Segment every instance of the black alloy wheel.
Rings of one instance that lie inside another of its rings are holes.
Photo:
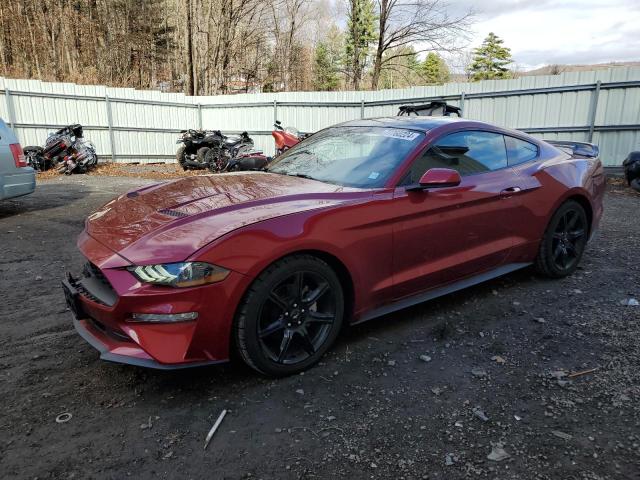
[[[566,270],[570,268],[578,261],[580,252],[583,245],[586,234],[586,226],[583,218],[577,210],[573,209],[568,209],[561,218],[552,236],[552,245],[553,259],[557,268]]]
[[[584,208],[577,202],[570,200],[563,204],[556,212],[550,222],[541,244],[536,264],[539,271],[547,276],[558,278],[568,275],[576,269],[585,249],[588,238],[588,221]]]
[[[273,288],[263,305],[258,325],[258,335],[263,352],[273,361],[280,364],[293,364],[298,363],[312,356],[326,340],[336,316],[336,300],[327,280],[313,272],[298,271]]]
[[[344,305],[342,287],[335,273],[324,261],[309,255],[296,255],[277,262],[260,275],[250,288],[240,309],[236,324],[236,341],[242,358],[253,368],[268,375],[281,376],[299,372],[317,362],[335,340],[342,324]]]

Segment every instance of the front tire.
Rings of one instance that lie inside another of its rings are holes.
[[[266,375],[279,377],[298,373],[318,362],[334,342],[341,328],[344,314],[344,296],[340,282],[336,274],[326,262],[314,256],[301,254],[287,257],[275,263],[258,276],[246,293],[239,307],[234,328],[235,341],[241,358],[252,368]]]
[[[200,163],[204,169],[207,165],[206,160],[206,156],[207,152],[211,149],[208,147],[202,147],[197,150],[196,155],[198,163]]]
[[[536,260],[536,268],[539,273],[551,278],[561,278],[569,275],[575,271],[582,257],[588,238],[588,232],[589,228],[587,215],[583,207],[577,201],[569,200],[560,206],[551,218],[541,242]]]
[[[211,148],[206,152],[205,159],[205,163],[209,169],[213,173],[220,173],[224,171],[229,163],[225,154],[222,148],[217,146]]]

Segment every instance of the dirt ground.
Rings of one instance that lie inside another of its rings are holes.
[[[0,203],[0,333],[0,478],[94,478],[321,479],[325,478],[444,479],[473,478],[508,479],[640,479],[640,306],[623,306],[621,301],[640,298],[640,209],[640,196],[613,185],[606,197],[606,215],[597,239],[589,245],[581,268],[572,277],[558,281],[542,279],[527,270],[348,329],[320,365],[303,374],[280,380],[266,379],[238,365],[165,372],[107,363],[74,332],[59,283],[66,269],[78,271],[83,261],[74,244],[86,215],[113,196],[150,180],[112,176],[80,175],[41,180],[34,195]],[[203,450],[205,436],[223,408],[229,411],[207,450]],[[73,415],[67,423],[56,423],[57,415],[67,412]]]

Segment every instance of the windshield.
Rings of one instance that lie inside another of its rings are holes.
[[[298,129],[294,127],[285,127],[285,132],[289,133],[295,136],[299,136],[300,134]]]
[[[424,139],[424,133],[407,129],[384,127],[333,127],[320,131],[281,155],[267,168],[268,172],[309,178],[338,185],[362,188],[374,188],[383,186],[387,180],[408,155]]]

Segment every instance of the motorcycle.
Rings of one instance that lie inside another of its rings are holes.
[[[222,171],[225,172],[255,170],[262,170],[271,162],[272,158],[265,155],[259,151],[250,151],[239,155],[229,160],[229,161]]]
[[[222,141],[215,146],[209,149],[205,154],[205,163],[212,172],[216,173],[237,170],[251,169],[250,166],[254,161],[249,161],[248,158],[254,158],[256,163],[263,159],[266,161],[267,157],[262,154],[262,152],[254,150],[254,142],[250,137],[247,132],[243,132],[239,135],[226,136],[222,135]],[[242,167],[247,164],[247,168]]]
[[[640,151],[633,151],[635,152],[630,152],[626,159],[623,161],[623,165],[625,177],[627,182],[630,187],[639,192],[640,192]]]
[[[185,171],[191,169],[203,169],[209,166],[206,156],[207,152],[212,149],[218,149],[224,138],[223,134],[218,130],[199,130],[189,129],[180,131],[181,134],[176,143],[183,144],[176,152],[176,159],[179,164]]]
[[[50,134],[47,139],[44,147],[36,146],[28,146],[23,149],[28,164],[38,171],[44,171],[56,166],[61,162],[65,162],[65,157],[73,158],[74,165],[70,172],[76,169],[80,172],[85,172],[99,162],[93,144],[83,140],[83,127],[79,124],[73,124],[64,127]],[[67,171],[69,169],[66,167],[60,171]]]
[[[272,131],[272,135],[275,141],[276,151],[275,155],[276,157],[309,136],[311,134],[305,134],[301,133],[294,127],[283,127],[280,121],[276,120],[274,124],[274,130]]]
[[[58,173],[63,173],[68,175],[76,171],[79,173],[85,173],[90,169],[97,165],[98,160],[94,145],[91,143],[80,138],[76,140],[73,150],[67,155],[65,155],[58,168]]]

